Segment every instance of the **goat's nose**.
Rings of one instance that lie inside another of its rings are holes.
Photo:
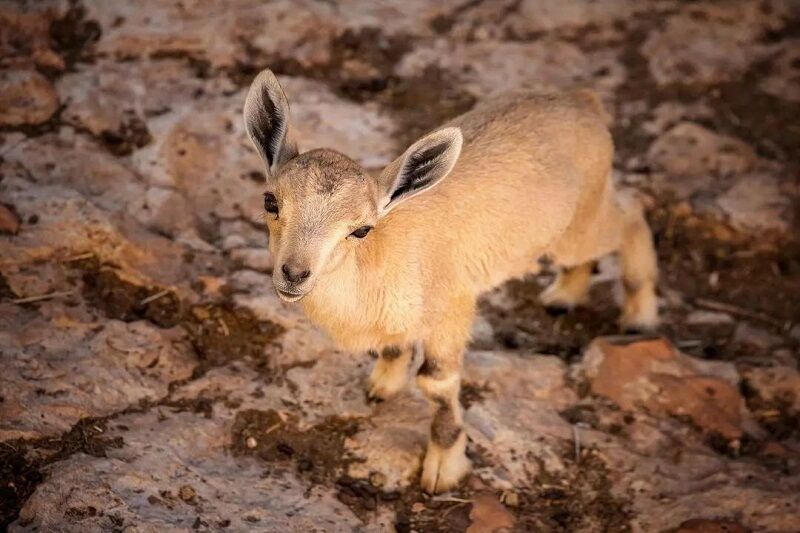
[[[311,274],[310,270],[300,270],[289,266],[288,264],[284,263],[281,269],[283,273],[285,278],[288,282],[295,283],[300,283],[307,279]]]

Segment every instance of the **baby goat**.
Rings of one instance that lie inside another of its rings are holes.
[[[289,125],[289,104],[274,74],[266,69],[256,77],[247,96],[244,111],[246,130],[269,170],[265,196],[270,250],[274,259],[273,281],[279,297],[288,302],[301,301],[308,318],[326,330],[341,347],[380,354],[369,380],[369,396],[385,400],[405,386],[414,345],[421,345],[425,359],[417,374],[417,384],[435,409],[421,480],[422,487],[431,494],[452,489],[469,470],[459,397],[462,356],[470,334],[478,295],[510,278],[538,271],[540,258],[550,259],[563,270],[541,297],[545,304],[572,308],[586,296],[594,260],[615,251],[619,254],[625,297],[622,325],[649,329],[657,323],[656,279],[657,267],[651,235],[638,202],[615,192],[611,177],[613,147],[599,100],[587,90],[564,94],[519,94],[488,101],[421,138],[375,177],[351,159],[328,148],[299,153]]]

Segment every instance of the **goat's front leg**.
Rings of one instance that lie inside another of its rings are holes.
[[[409,368],[413,353],[411,347],[402,347],[394,345],[383,347],[381,353],[375,351],[371,354],[378,357],[369,379],[368,398],[378,400],[385,400],[398,393],[407,384]]]
[[[438,493],[453,489],[470,470],[470,463],[466,455],[466,434],[463,428],[462,412],[459,397],[463,351],[469,335],[469,327],[472,321],[474,300],[464,300],[463,306],[455,306],[446,323],[432,329],[435,333],[424,342],[424,361],[417,374],[417,385],[435,409],[431,425],[430,438],[424,460],[421,481],[422,488],[429,493]]]

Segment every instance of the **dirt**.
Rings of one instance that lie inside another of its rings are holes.
[[[609,473],[603,460],[591,449],[584,449],[578,462],[569,462],[566,473],[555,477],[542,468],[531,490],[520,493],[520,503],[517,526],[520,531],[575,531],[587,527],[597,531],[631,532],[629,503],[624,499],[612,494]],[[570,444],[565,442],[565,459],[572,452]]]
[[[15,440],[0,443],[0,529],[4,529],[18,517],[20,509],[39,483],[45,479],[44,469],[50,464],[63,460],[77,452],[97,457],[105,457],[108,449],[122,447],[124,443],[122,437],[108,438],[103,435],[107,428],[106,422],[111,416],[98,419],[87,418],[75,425],[70,431],[58,437],[38,439],[33,441]]]
[[[86,9],[75,0],[70,0],[70,7],[61,18],[55,20],[50,24],[49,33],[54,50],[60,54],[69,70],[76,62],[91,60],[89,49],[91,44],[99,40],[102,34],[102,29],[97,20],[86,19]]]
[[[105,130],[98,136],[104,145],[113,155],[120,156],[130,155],[135,150],[144,147],[152,141],[152,136],[149,131],[145,122],[139,117],[129,111],[126,115],[118,130]]]
[[[157,295],[162,293],[162,289],[154,287],[144,287],[122,279],[116,269],[110,265],[103,265],[95,257],[74,264],[82,273],[82,292],[86,301],[110,318],[125,321],[148,320],[161,327],[168,328],[177,325],[181,318],[181,304],[177,296],[170,291],[156,299],[147,301]]]
[[[231,451],[234,456],[251,455],[278,467],[285,467],[289,465],[298,472],[305,476],[314,484],[330,482],[342,477],[348,464],[348,460],[345,456],[345,439],[358,431],[358,420],[329,417],[323,421],[307,429],[300,429],[296,418],[291,414],[283,414],[273,410],[263,411],[248,409],[237,412],[231,431]]]
[[[214,366],[220,366],[235,360],[249,359],[255,368],[267,372],[269,362],[265,355],[264,348],[277,340],[284,331],[283,327],[271,321],[258,320],[251,310],[236,307],[228,303],[200,305],[191,307],[181,325],[188,331],[191,342],[201,362],[199,373]]]
[[[273,342],[284,332],[283,328],[274,322],[257,319],[251,310],[237,307],[226,300],[195,305],[190,305],[180,301],[176,294],[168,289],[141,286],[122,279],[114,267],[101,264],[93,258],[76,263],[76,267],[82,271],[83,294],[86,301],[110,318],[124,321],[147,320],[162,328],[171,328],[179,325],[186,330],[191,343],[201,363],[198,369],[198,375],[211,367],[223,365],[230,361],[249,358],[257,368],[267,369],[268,363],[264,356],[264,347]]]

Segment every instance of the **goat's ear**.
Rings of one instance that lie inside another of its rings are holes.
[[[380,214],[384,214],[402,202],[433,187],[444,179],[454,167],[460,154],[463,141],[461,130],[457,127],[448,127],[429,134],[417,141],[399,158],[387,167],[379,178],[382,195],[379,207]]]
[[[268,169],[272,173],[280,166],[297,155],[297,147],[289,138],[289,107],[287,99],[276,77],[269,69],[264,69],[253,81],[247,95],[243,112],[246,130],[250,139],[264,160]]]

